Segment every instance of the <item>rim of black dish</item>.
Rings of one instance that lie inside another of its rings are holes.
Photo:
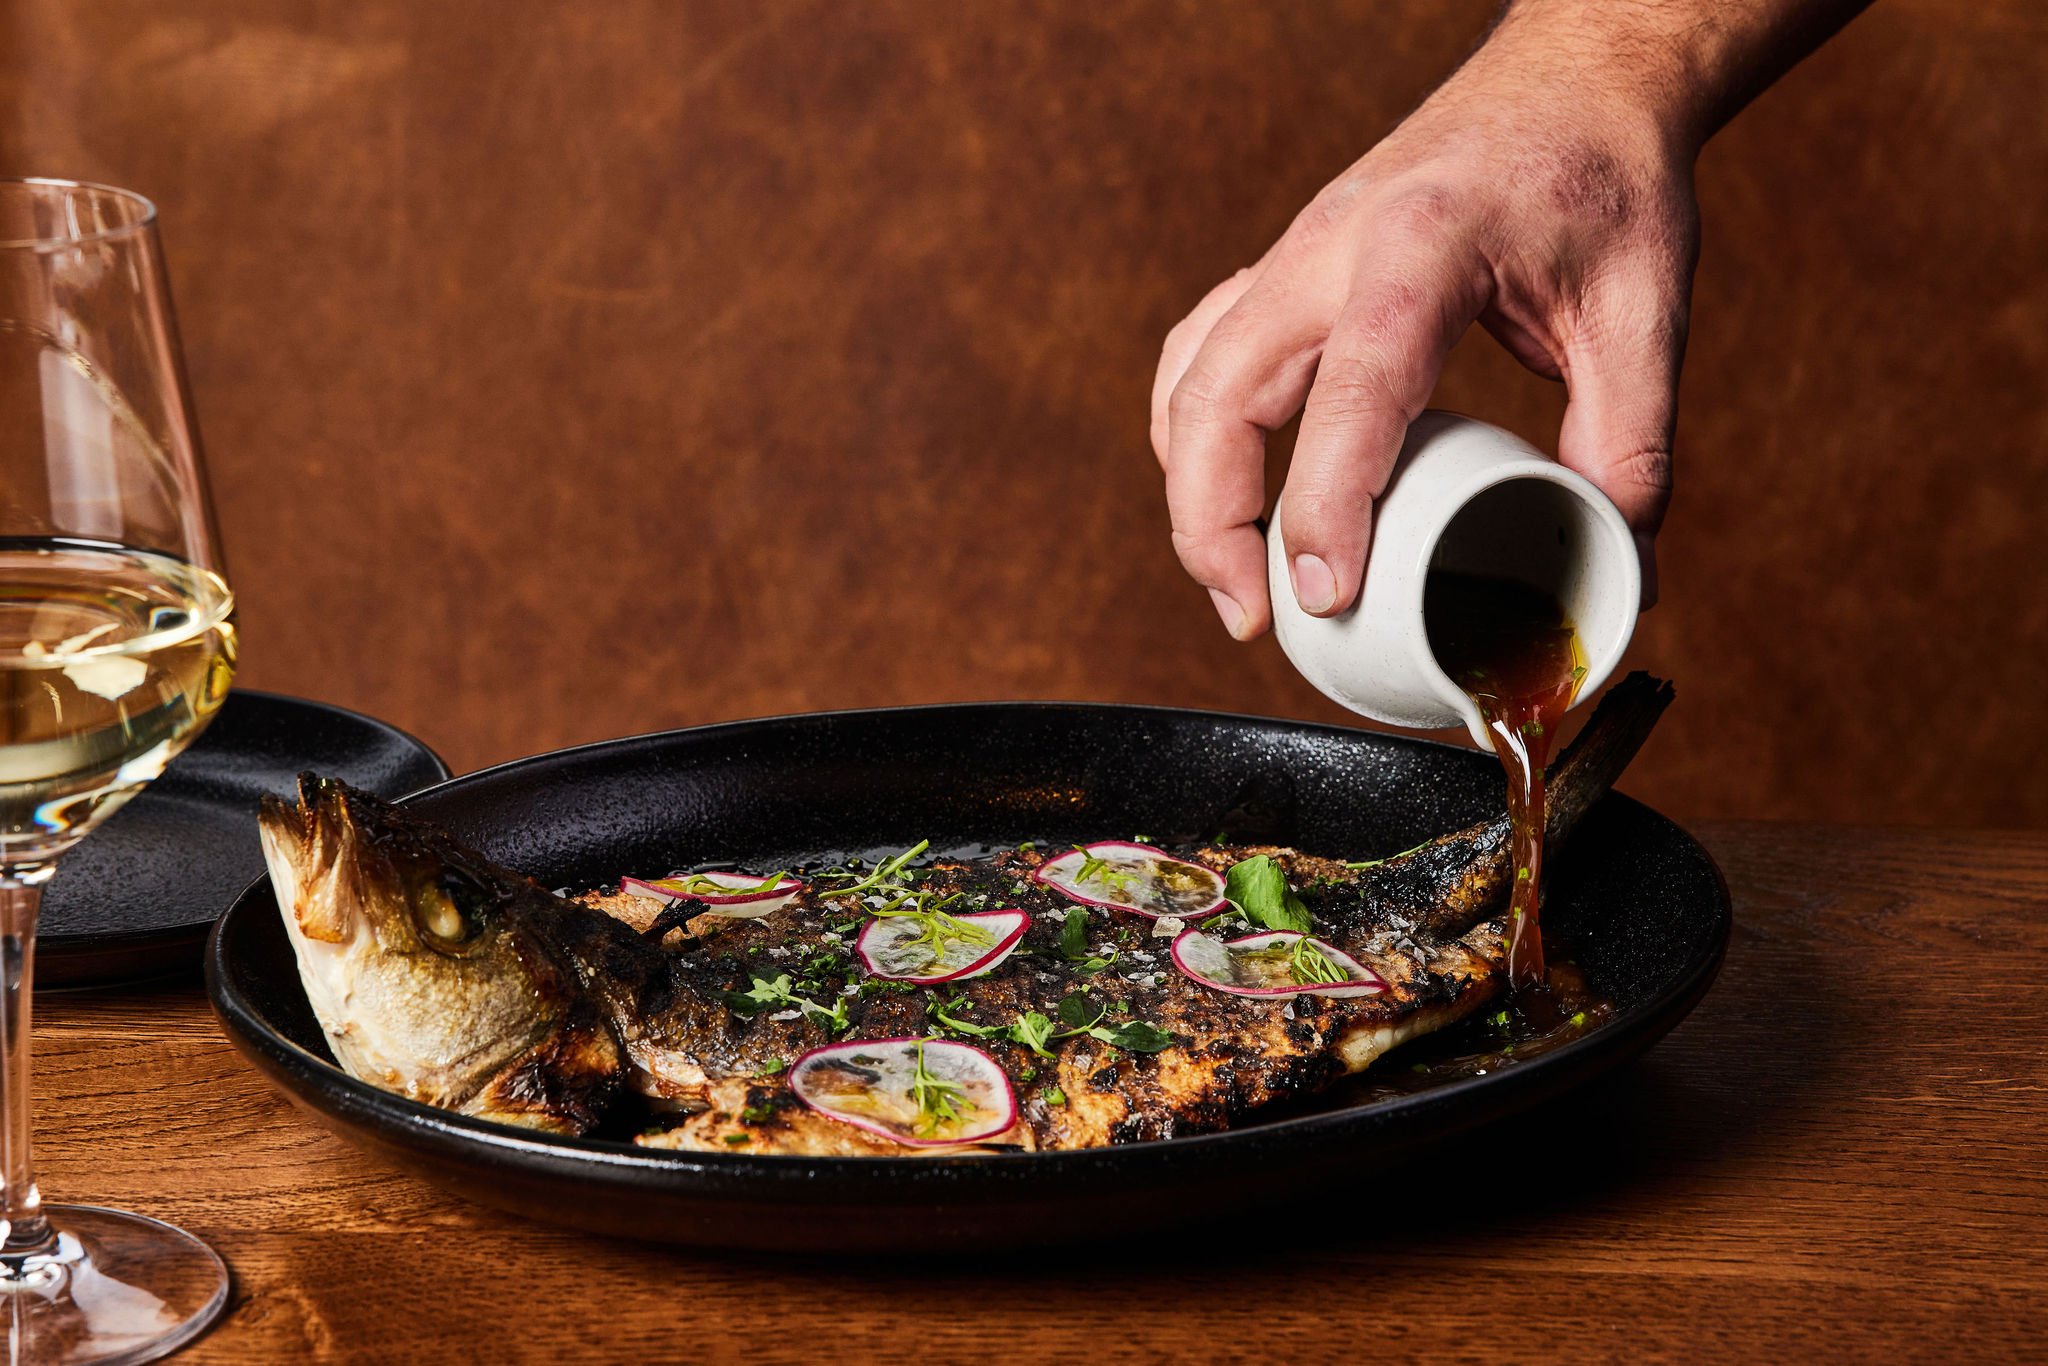
[[[60,958],[75,952],[89,956],[107,952],[133,953],[192,944],[203,937],[223,912],[203,918],[196,915],[189,923],[135,930],[39,931],[37,946],[39,957]],[[416,750],[438,776],[405,796],[439,786],[451,779],[451,769],[438,752],[410,732],[386,720],[337,704],[278,692],[236,686],[229,696],[303,712],[311,712],[342,720],[396,740]],[[166,971],[189,971],[190,958]],[[152,789],[160,793],[164,791],[160,784]]]
[[[1442,1110],[1458,1130],[1483,1124],[1492,1112],[1535,1103],[1594,1072],[1626,1061],[1655,1042],[1705,994],[1722,966],[1733,922],[1725,879],[1710,854],[1674,822],[1632,798],[1610,791],[1599,800],[1644,814],[1689,846],[1713,877],[1717,892],[1715,920],[1706,951],[1686,963],[1663,988],[1579,1038],[1497,1072],[1442,1083],[1412,1094],[1270,1120],[1253,1120],[1216,1132],[1092,1148],[983,1155],[855,1157],[679,1152],[595,1139],[534,1135],[418,1102],[363,1083],[274,1029],[237,988],[225,945],[240,916],[262,908],[277,914],[267,878],[257,878],[216,922],[204,956],[208,994],[223,1023],[278,1067],[302,1077],[322,1097],[324,1109],[382,1120],[421,1147],[440,1149],[474,1160],[486,1153],[519,1164],[566,1165],[588,1176],[757,1178],[780,1179],[801,1168],[846,1183],[1006,1184],[1014,1180],[1124,1174],[1168,1155],[1187,1162],[1239,1159],[1246,1147],[1332,1142],[1352,1133],[1420,1122]],[[1439,741],[1308,721],[1143,704],[1048,701],[1001,701],[893,706],[749,718],[591,742],[499,763],[408,794],[407,803],[491,778],[691,736],[709,738],[797,724],[817,725],[891,715],[1062,710],[1162,717],[1326,735],[1468,756],[1475,751]]]

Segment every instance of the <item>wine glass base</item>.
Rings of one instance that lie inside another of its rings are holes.
[[[195,1339],[225,1307],[230,1282],[225,1264],[208,1246],[181,1230],[145,1216],[92,1206],[51,1204],[42,1209],[59,1236],[57,1246],[47,1254],[23,1259],[19,1266],[0,1264],[0,1312],[8,1316],[7,1360],[34,1366],[112,1366],[156,1360]]]

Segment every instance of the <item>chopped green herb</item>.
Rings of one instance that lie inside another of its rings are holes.
[[[1530,880],[1531,870],[1525,866],[1517,869],[1516,878],[1517,882]]]
[[[929,848],[929,840],[921,840],[914,846],[877,864],[873,871],[861,877],[850,872],[839,877],[846,885],[830,889],[821,889],[815,894],[821,899],[853,896],[872,891],[898,888],[909,880],[904,873],[906,865]],[[850,868],[859,866],[860,859],[848,860]]]
[[[951,1012],[963,1009],[967,1003],[966,996],[959,996],[948,1002],[932,1004],[931,1017],[937,1024],[955,1032],[972,1037],[986,1037],[1003,1033],[1002,1027],[981,1025],[956,1018]]]
[[[1035,849],[1037,842],[1030,840],[1026,840],[1016,846],[1016,851],[1022,853],[1029,852]]]
[[[1296,983],[1306,985],[1336,983],[1348,980],[1348,975],[1307,935],[1296,938],[1290,957],[1290,975]]]
[[[916,1061],[912,1084],[912,1094],[918,1108],[917,1133],[926,1138],[934,1136],[942,1126],[955,1123],[965,1115],[966,1100],[964,1090],[958,1084],[938,1078],[926,1068],[925,1042],[921,1040],[916,1044]]]
[[[1377,859],[1346,862],[1344,866],[1351,870],[1361,870],[1376,867],[1407,856],[1417,852],[1433,843],[1435,840],[1425,840],[1421,843],[1406,850]]]
[[[746,1107],[740,1111],[739,1117],[742,1122],[750,1124],[758,1123],[773,1118],[776,1109],[771,1105],[765,1104],[754,1104]]]
[[[1173,1036],[1153,1024],[1134,1019],[1109,1030],[1090,1030],[1092,1035],[1117,1048],[1132,1052],[1148,1054],[1160,1052],[1173,1044]]]
[[[1145,1021],[1133,1020],[1111,1027],[1100,1024],[1107,1011],[1084,993],[1072,993],[1059,1003],[1059,1022],[1069,1027],[1050,1037],[1056,1039],[1084,1035],[1127,1051],[1143,1053],[1159,1052],[1173,1043],[1172,1035]]]
[[[1111,965],[1120,952],[1113,947],[1108,957],[1091,955],[1086,941],[1088,918],[1084,908],[1076,906],[1066,910],[1059,940],[1059,955],[1067,961],[1079,964],[1083,971],[1093,973]]]
[[[1575,1028],[1583,1028],[1587,1020],[1587,1016],[1585,1012],[1581,1011],[1574,1014],[1570,1020],[1570,1024]]]
[[[1308,910],[1288,887],[1284,872],[1278,863],[1267,855],[1257,855],[1232,865],[1226,876],[1226,897],[1249,921],[1267,929],[1309,932],[1312,922]]]
[[[1067,1102],[1064,1091],[1058,1087],[1047,1087],[1040,1095],[1047,1106],[1064,1106]]]
[[[1138,874],[1134,869],[1113,867],[1106,858],[1095,855],[1083,846],[1075,845],[1073,851],[1083,853],[1083,863],[1072,879],[1076,886],[1092,880],[1114,895],[1131,895],[1131,884]]]
[[[723,1141],[728,1145],[743,1145],[751,1142],[751,1136],[743,1133],[728,1134]]]
[[[1102,1009],[1084,991],[1068,994],[1060,1003],[1057,1012],[1060,1023],[1073,1028],[1084,1029],[1094,1024],[1103,1014]]]
[[[901,918],[909,920],[920,929],[917,936],[902,943],[899,947],[924,950],[927,965],[940,965],[950,946],[989,947],[995,942],[992,932],[983,926],[960,919],[945,909],[963,899],[960,892],[937,897],[934,893],[907,891],[897,893],[882,905],[870,908],[870,914],[878,918]]]
[[[1037,1077],[1037,1069],[1033,1066],[1026,1066],[1018,1070],[1017,1079],[1021,1082],[1028,1083]]]
[[[1008,1037],[1039,1056],[1050,1058],[1054,1056],[1046,1046],[1053,1037],[1053,1020],[1038,1012],[1032,1011],[1021,1015],[1015,1023],[1008,1027]]]
[[[751,989],[745,992],[728,991],[720,993],[726,1004],[739,1013],[751,1016],[772,1005],[796,1007],[807,1015],[819,1017],[836,1033],[851,1028],[844,998],[838,998],[829,1009],[797,994],[793,988],[789,975],[785,973],[769,980],[756,976],[751,978]]]
[[[1412,1065],[1411,1071],[1418,1074],[1425,1074],[1430,1070],[1428,1064],[1419,1062]]]
[[[784,1071],[786,1067],[785,1061],[779,1057],[771,1059],[753,1074],[758,1077],[767,1077],[777,1075]]]
[[[1070,961],[1079,961],[1089,956],[1086,939],[1088,918],[1084,908],[1077,906],[1069,908],[1065,914],[1059,941],[1062,956]]]
[[[745,892],[750,895],[768,892],[780,886],[785,879],[794,880],[787,871],[776,871],[759,884],[736,887],[716,881],[712,873],[693,873],[652,881],[649,885],[689,896],[730,896],[738,892]]]

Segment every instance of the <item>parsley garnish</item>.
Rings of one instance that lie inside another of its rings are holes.
[[[1107,1012],[1084,992],[1075,992],[1064,998],[1059,1005],[1059,1022],[1070,1027],[1049,1037],[1055,1039],[1085,1035],[1123,1050],[1140,1053],[1157,1053],[1173,1044],[1173,1036],[1158,1027],[1136,1019],[1109,1028],[1101,1023]]]
[[[1042,1057],[1050,1058],[1054,1056],[1046,1046],[1053,1037],[1053,1021],[1039,1012],[1032,1011],[1023,1013],[1007,1030],[1009,1038]]]
[[[819,1017],[835,1034],[851,1028],[844,998],[837,999],[829,1009],[796,994],[792,987],[790,976],[786,973],[769,980],[756,976],[751,978],[751,988],[745,992],[728,991],[720,993],[727,1005],[741,1014],[751,1016],[772,1005],[783,1005],[798,1008],[807,1015]]]
[[[1047,1106],[1063,1106],[1068,1102],[1063,1090],[1055,1086],[1049,1086],[1041,1093],[1041,1097]]]
[[[1113,948],[1108,958],[1090,954],[1087,943],[1087,914],[1083,907],[1076,906],[1068,909],[1064,918],[1059,944],[1060,956],[1070,962],[1079,963],[1084,971],[1093,972],[1109,966],[1114,960],[1118,951]]]
[[[981,1025],[962,1020],[950,1013],[963,1009],[967,999],[963,996],[932,1008],[931,1018],[941,1026],[968,1036],[982,1038],[1003,1038],[1018,1043],[1040,1056],[1050,1058],[1054,1055],[1045,1046],[1053,1037],[1053,1021],[1036,1011],[1026,1012],[1008,1026]]]

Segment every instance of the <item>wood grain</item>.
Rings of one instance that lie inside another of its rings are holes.
[[[232,1054],[191,986],[40,998],[36,1039],[43,1185],[49,1196],[129,1206],[172,1219],[215,1242],[237,1277],[230,1317],[189,1354],[190,1361],[807,1361],[1403,1359],[1436,1361],[2039,1360],[2048,1324],[2048,1271],[2038,1250],[2048,1199],[2041,1154],[2048,1149],[2048,1000],[2039,976],[2048,945],[2048,839],[2032,836],[1729,824],[1703,831],[1735,890],[1738,928],[1724,974],[1698,1013],[1646,1058],[1605,1083],[1431,1154],[1400,1173],[1366,1172],[1327,1203],[1351,1232],[1319,1237],[1272,1231],[1153,1248],[1105,1228],[1078,1230],[1074,1250],[1021,1260],[931,1233],[933,1257],[915,1266],[701,1255],[521,1225],[382,1168],[296,1114]],[[1506,1153],[1530,1151],[1535,1181],[1509,1189]]]
[[[247,683],[354,705],[419,732],[460,770],[584,739],[782,711],[928,701],[1068,697],[1335,718],[1269,643],[1236,647],[1175,563],[1146,429],[1149,386],[1162,335],[1211,285],[1259,255],[1311,195],[1394,124],[1472,44],[1498,0],[1066,0],[1023,7],[910,0],[634,0],[433,5],[406,0],[13,0],[0,8],[0,170],[114,180],[157,196],[243,617]],[[1698,169],[1705,233],[1679,436],[1680,489],[1663,547],[1665,602],[1643,622],[1633,663],[1678,679],[1683,699],[1632,777],[1644,798],[1683,817],[2048,824],[2037,674],[2048,649],[2048,575],[2035,510],[2048,505],[2048,121],[2039,117],[2048,14],[2038,0],[1885,0],[1730,126]],[[1477,334],[1458,349],[1437,398],[1554,444],[1561,397]]]

